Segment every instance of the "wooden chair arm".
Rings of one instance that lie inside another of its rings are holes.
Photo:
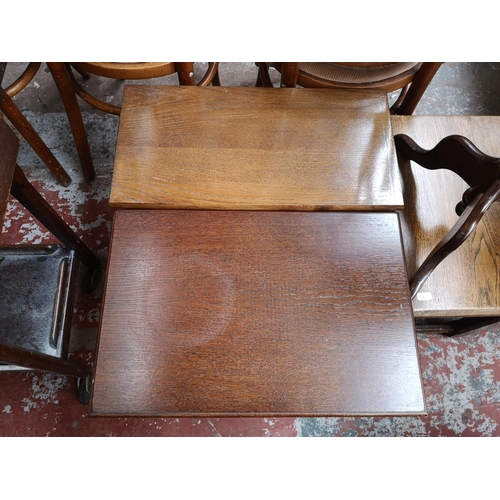
[[[418,269],[410,280],[411,299],[414,298],[430,275],[434,270],[445,258],[462,245],[473,232],[490,206],[500,195],[500,179],[496,179],[484,194],[479,194],[466,208],[454,226],[436,246]]]
[[[427,150],[419,146],[415,141],[405,134],[399,134],[394,137],[397,153],[405,160],[410,160],[429,170],[446,169],[452,171],[464,180],[471,188],[466,191],[463,197],[463,201],[457,206],[457,213],[460,217],[453,227],[431,252],[410,280],[411,295],[413,299],[434,270],[447,256],[460,247],[475,229],[485,213],[491,205],[500,195],[500,158],[493,157],[482,153],[468,138],[458,135],[451,135],[444,138],[431,150]]]

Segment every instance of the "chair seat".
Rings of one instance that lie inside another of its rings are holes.
[[[472,235],[437,267],[425,283],[413,302],[415,317],[428,318],[475,317],[500,316],[500,291],[499,268],[500,244],[500,203],[494,203],[485,215]],[[411,170],[403,168],[405,208],[402,213],[402,225],[408,271],[412,275],[436,245],[454,225],[458,218],[454,210],[468,185],[453,173],[445,170],[430,171],[412,163]],[[500,158],[500,117],[447,117],[417,116],[413,117],[393,116],[392,123],[394,134],[407,134],[424,149],[431,149],[444,137],[456,134],[469,138],[482,152]]]
[[[166,76],[176,72],[175,64],[172,62],[137,62],[133,63],[113,62],[80,62],[78,63],[71,63],[73,67],[92,74],[104,77],[134,80],[137,79],[146,79]]]
[[[349,84],[361,84],[378,82],[392,78],[411,70],[416,71],[420,63],[416,62],[373,63],[368,65],[365,63],[349,63],[327,62],[302,62],[300,65],[300,72],[304,74],[330,82],[335,82]]]

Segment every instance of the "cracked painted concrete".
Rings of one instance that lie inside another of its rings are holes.
[[[86,407],[77,403],[75,381],[57,375],[39,372],[0,372],[0,436],[7,436],[330,436],[500,436],[500,327],[496,325],[462,337],[450,339],[437,335],[418,335],[418,344],[428,416],[422,417],[386,416],[380,417],[288,418],[154,418],[89,418]],[[23,141],[18,161],[28,177],[105,264],[107,257],[112,214],[108,202],[118,122],[118,117],[89,112],[84,114],[97,173],[94,183],[84,183],[69,127],[64,113],[35,112],[25,109],[26,115],[70,174],[74,183],[66,188],[57,185],[39,159]],[[70,346],[71,356],[91,367],[94,361],[96,336],[102,293],[102,285],[91,295],[77,294],[74,310],[72,337]],[[14,200],[8,204],[7,220],[0,236],[0,243],[52,243],[57,241]],[[443,73],[442,80],[447,85],[455,82],[454,75],[478,78],[479,68],[456,63]],[[419,107],[421,114],[431,114],[437,103],[443,107],[443,87],[436,84]],[[457,113],[470,111],[479,99],[474,90],[459,103],[456,99],[445,108]],[[500,82],[500,68],[489,68],[488,82]],[[480,110],[500,113],[500,99],[489,107],[482,101]],[[42,88],[33,90],[40,93],[50,82],[36,77]],[[478,83],[476,90],[491,84]],[[241,70],[250,71],[251,67],[244,66]]]

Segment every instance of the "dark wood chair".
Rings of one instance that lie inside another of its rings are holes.
[[[9,192],[63,243],[64,247],[42,246],[37,245],[2,248],[6,253],[0,254],[0,297],[2,320],[0,324],[0,369],[8,367],[44,370],[77,378],[80,401],[86,405],[89,395],[90,372],[87,367],[68,359],[68,345],[78,264],[82,262],[89,270],[81,286],[84,292],[92,292],[97,286],[101,277],[100,262],[98,258],[75,233],[26,178],[22,170],[16,163],[19,144],[16,136],[4,119],[0,116],[0,231],[3,223]],[[53,267],[55,262],[57,276],[50,277],[51,286],[45,279],[47,274],[39,270],[48,262]],[[33,304],[47,303],[52,312],[43,318]],[[26,286],[22,282],[26,270],[35,270],[37,274],[28,278]],[[46,299],[33,299],[38,290]],[[9,311],[13,311],[15,318],[4,316]],[[38,282],[43,283],[43,287],[30,286]],[[15,305],[22,304],[22,311]],[[27,325],[26,331],[21,330]]]
[[[328,62],[284,62],[270,63],[263,62],[258,63],[259,71],[256,86],[273,86],[269,73],[269,66],[277,69],[281,75],[280,85],[286,87],[300,87],[359,89],[381,89],[390,92],[402,89],[397,101],[391,106],[391,114],[411,115],[414,111],[423,94],[442,63],[403,62],[395,63],[363,62],[344,62],[340,63]]]
[[[402,213],[402,224],[404,243],[417,328],[426,331],[437,331],[450,335],[462,333],[500,321],[500,277],[499,273],[500,241],[499,217],[500,207],[496,202],[500,195],[500,117],[423,117],[393,117],[392,121],[395,134],[395,143],[403,176],[405,207]]]

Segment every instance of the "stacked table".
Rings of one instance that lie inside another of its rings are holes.
[[[399,221],[403,201],[385,92],[312,89],[212,88],[149,86],[125,87],[110,204],[116,209],[109,257],[91,405],[92,415],[139,416],[299,416],[423,414],[425,409]]]

